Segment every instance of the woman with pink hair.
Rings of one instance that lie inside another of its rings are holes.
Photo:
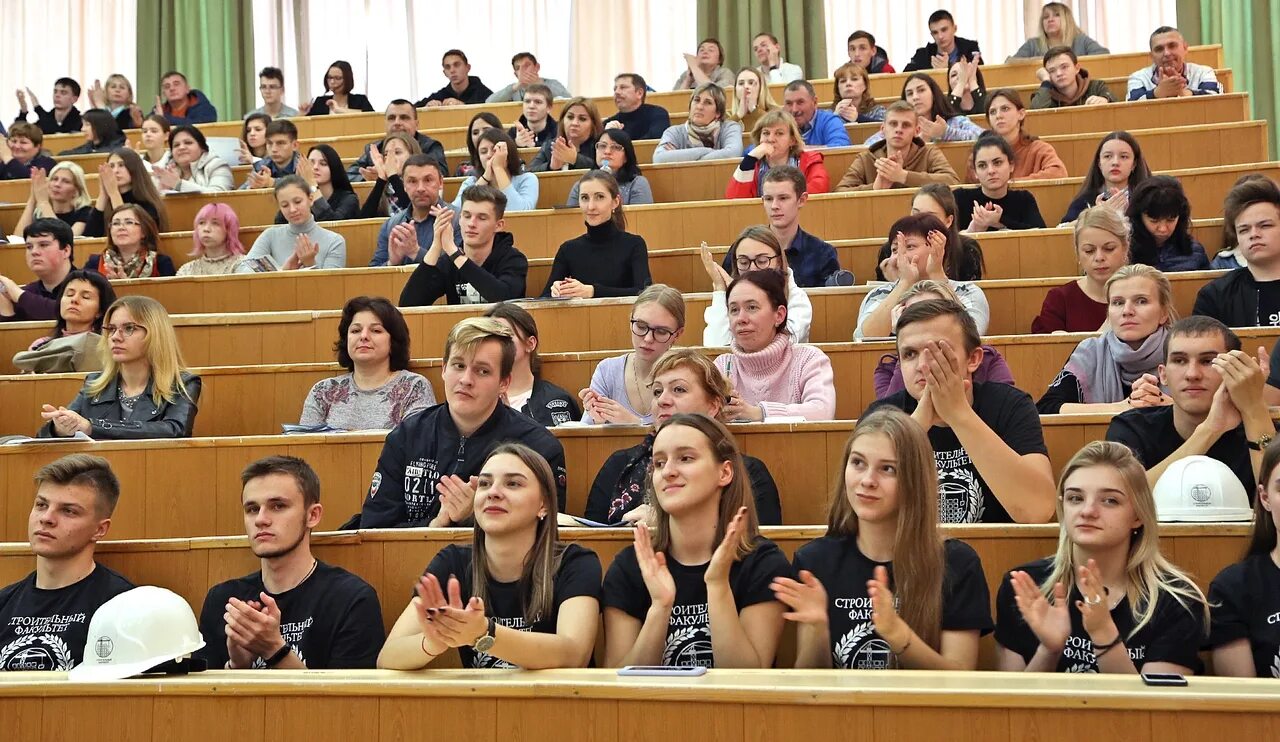
[[[180,266],[177,272],[177,276],[199,276],[231,274],[246,252],[238,236],[240,226],[238,217],[231,207],[223,203],[212,203],[203,207],[195,217],[193,232],[194,250],[190,253],[195,259]]]

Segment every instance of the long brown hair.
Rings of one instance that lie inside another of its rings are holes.
[[[857,536],[859,521],[846,493],[844,472],[855,442],[859,437],[870,434],[885,435],[893,445],[897,462],[897,523],[893,552],[893,592],[899,603],[898,614],[926,644],[940,652],[941,646],[942,595],[945,566],[943,538],[938,529],[938,496],[936,467],[931,446],[925,432],[904,412],[895,408],[884,407],[862,416],[846,444],[831,496],[827,532],[829,536],[852,539]]]
[[[740,560],[754,551],[759,533],[759,524],[751,488],[740,451],[733,436],[723,424],[704,415],[681,413],[674,416],[658,427],[658,432],[673,426],[689,427],[702,433],[714,458],[720,463],[732,462],[733,480],[722,489],[719,495],[718,514],[714,543],[720,544],[729,525],[741,507],[747,508],[746,525],[739,535],[735,558]],[[653,481],[655,473],[651,459],[649,474],[645,487],[645,500],[652,505],[654,526],[653,547],[655,551],[668,551],[671,546],[670,516],[662,507],[654,492]]]
[[[138,153],[127,147],[122,147],[113,151],[110,156],[119,157],[131,177],[130,191],[136,203],[147,203],[153,207],[157,216],[155,220],[160,232],[167,231],[167,213],[162,197]],[[108,199],[107,208],[104,214],[104,221],[109,224],[115,210]]]
[[[1269,555],[1277,547],[1277,531],[1272,513],[1265,508],[1262,502],[1261,492],[1266,490],[1280,460],[1280,444],[1273,443],[1268,445],[1263,455],[1258,483],[1259,492],[1255,493],[1254,512],[1254,520],[1246,556]],[[1280,507],[1280,502],[1271,502],[1271,508]]]
[[[539,453],[520,443],[508,442],[495,447],[486,458],[486,462],[496,456],[506,454],[518,458],[531,472],[541,492],[546,514],[537,523],[534,544],[526,556],[518,590],[526,624],[531,624],[550,615],[554,607],[554,579],[560,567],[565,546],[558,539],[556,482],[550,466]],[[472,595],[485,602],[487,614],[492,615],[492,609],[487,590],[489,575],[485,548],[486,534],[477,522],[473,527],[472,550]]]

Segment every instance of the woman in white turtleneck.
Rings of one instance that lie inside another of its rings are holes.
[[[260,235],[245,258],[236,268],[237,273],[257,272],[257,258],[270,257],[279,270],[346,268],[346,239],[339,234],[321,227],[314,220],[311,209],[312,199],[311,189],[303,179],[293,174],[277,179],[274,186],[274,192],[280,211],[288,223],[268,228]]]

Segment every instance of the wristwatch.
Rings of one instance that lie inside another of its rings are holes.
[[[484,653],[491,649],[495,642],[495,621],[494,617],[488,617],[486,632],[477,639],[472,646],[472,649],[477,652]]]
[[[1274,438],[1274,435],[1270,434],[1263,434],[1256,439],[1247,441],[1247,444],[1250,449],[1257,451],[1263,451]]]

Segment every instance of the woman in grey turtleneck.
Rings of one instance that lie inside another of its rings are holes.
[[[294,174],[277,179],[274,186],[274,192],[279,208],[288,223],[270,227],[261,234],[235,271],[240,273],[255,272],[253,260],[268,255],[281,270],[345,268],[346,264],[346,244],[343,236],[319,226],[312,216],[310,188],[304,180]]]

